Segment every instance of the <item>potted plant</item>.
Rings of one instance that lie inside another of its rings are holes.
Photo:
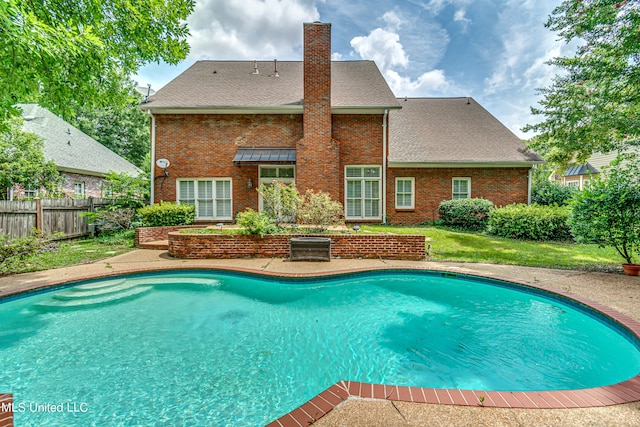
[[[577,194],[572,203],[572,212],[569,218],[569,222],[573,234],[581,241],[597,243],[601,247],[610,246],[616,249],[624,260],[623,268],[626,274],[633,275],[640,275],[640,265],[634,262],[634,256],[640,254],[640,169],[634,158],[623,159],[619,158],[602,174],[591,180],[590,184],[584,191]]]

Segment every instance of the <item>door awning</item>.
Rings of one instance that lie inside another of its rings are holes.
[[[263,147],[259,148],[239,147],[233,160],[234,164],[239,166],[243,164],[274,163],[281,163],[294,164],[296,161],[296,149],[291,147],[281,148],[283,147],[271,148],[267,148]]]

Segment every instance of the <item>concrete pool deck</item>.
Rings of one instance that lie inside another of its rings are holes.
[[[172,259],[165,251],[149,250],[135,250],[128,253],[90,264],[76,266],[0,278],[0,295],[52,284],[104,275],[144,270],[174,268],[221,268],[275,275],[318,275],[380,268],[413,268],[474,274],[526,282],[549,290],[569,293],[606,306],[640,323],[640,277],[631,277],[620,274],[595,273],[579,271],[544,269],[501,265],[423,261],[377,260],[334,260],[322,263],[292,262],[282,259],[184,260]],[[546,425],[561,426],[640,426],[640,402],[603,407],[562,409],[529,409],[444,405],[361,398],[349,398],[316,422],[314,426],[538,426]],[[301,425],[293,420],[289,425]]]

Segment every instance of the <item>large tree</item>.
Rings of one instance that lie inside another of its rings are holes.
[[[146,167],[149,160],[146,156],[150,150],[150,141],[149,116],[137,107],[142,101],[144,97],[135,91],[135,83],[127,79],[123,79],[121,92],[129,94],[128,102],[123,105],[111,105],[107,107],[99,107],[83,105],[77,107],[77,114],[67,119],[81,130],[108,148],[137,166],[142,168]]]
[[[89,105],[102,106],[127,104],[127,94],[119,90],[121,76],[134,74],[142,64],[155,61],[163,61],[174,64],[185,58],[188,52],[186,19],[194,7],[194,0],[93,0],[89,1],[51,0],[1,0],[0,5],[0,107],[0,122],[19,113],[13,106],[19,102],[36,102],[65,117],[74,116],[73,105]]]
[[[584,162],[592,153],[628,149],[640,145],[640,2],[635,1],[593,0],[564,0],[551,14],[546,26],[557,33],[567,42],[577,42],[579,46],[574,56],[556,58],[549,62],[561,70],[550,86],[540,90],[543,97],[540,108],[532,108],[532,113],[544,117],[540,123],[528,126],[524,129],[540,132],[539,136],[529,143],[532,148],[547,153],[546,158],[549,162],[559,165],[565,165],[572,161]]]
[[[22,130],[22,120],[18,117],[9,121],[7,130],[0,132],[0,199],[6,199],[10,189],[13,185],[18,184],[25,188],[39,189],[43,187],[48,190],[55,190],[59,177],[55,164],[51,161],[46,161],[43,153],[44,141],[36,135]]]

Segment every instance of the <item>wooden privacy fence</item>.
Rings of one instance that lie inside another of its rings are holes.
[[[28,236],[33,229],[41,230],[45,235],[57,233],[64,233],[65,238],[85,236],[90,234],[90,219],[81,214],[88,212],[94,212],[96,208],[102,207],[111,204],[111,199],[95,198],[86,199],[36,199],[32,201],[0,201],[0,234],[8,235],[10,239]]]

